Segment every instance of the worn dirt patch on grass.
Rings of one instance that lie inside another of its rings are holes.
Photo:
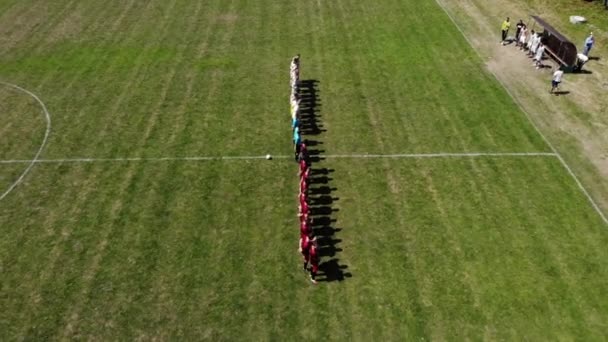
[[[231,13],[225,13],[227,14],[222,14],[218,16],[219,21],[231,24],[237,21],[238,19],[238,15]]]

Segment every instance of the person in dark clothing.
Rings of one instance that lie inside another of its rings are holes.
[[[305,143],[302,143],[300,147],[300,149],[298,157],[298,162],[304,161],[308,166],[310,165],[309,156],[307,148]]]
[[[516,25],[516,34],[515,36],[516,46],[519,41],[520,35],[522,31],[523,27],[525,27],[525,24],[524,24],[522,19],[520,19],[518,23]]]

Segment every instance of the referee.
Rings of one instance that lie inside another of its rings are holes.
[[[507,37],[508,32],[510,28],[510,19],[508,16],[505,21],[502,23],[501,28],[502,39],[501,42],[502,45],[505,45],[505,41]]]

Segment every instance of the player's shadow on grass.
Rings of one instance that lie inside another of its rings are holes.
[[[311,187],[312,193],[308,196],[311,200],[311,209],[313,216],[312,228],[317,240],[319,248],[319,255],[322,259],[319,268],[318,281],[323,282],[340,281],[352,277],[351,273],[347,272],[348,266],[340,263],[339,257],[339,253],[343,251],[338,245],[343,241],[336,236],[343,229],[335,227],[338,221],[334,215],[340,210],[333,207],[340,198],[332,196],[332,192],[338,190],[334,187],[324,185],[320,187]],[[326,178],[325,176],[317,176]]]
[[[331,187],[327,185],[323,185],[323,186],[312,188],[309,190],[309,194],[312,195],[328,195],[332,193],[334,191],[338,189],[334,188],[331,188]],[[317,181],[320,180],[325,180],[329,178],[325,177],[311,177],[311,184],[322,183]],[[327,182],[323,184],[328,184]]]
[[[317,147],[324,144],[321,140],[322,134],[327,131],[323,128],[319,92],[319,80],[302,80],[299,84],[299,92],[301,96],[301,106],[300,123],[301,131],[308,148],[311,163],[309,197],[311,209],[313,234],[318,238],[319,254],[322,259],[319,268],[318,281],[340,281],[352,276],[347,270],[348,266],[340,264],[339,254],[343,250],[337,245],[343,241],[335,236],[342,230],[336,227],[337,221],[334,215],[340,210],[334,207],[339,198],[332,194],[338,189],[332,185],[333,178],[329,177],[335,170],[322,167],[323,155],[325,151]]]
[[[323,263],[319,266],[320,272],[324,277],[318,279],[318,281],[324,281],[328,282],[337,281],[342,281],[353,276],[351,273],[346,271],[348,267],[345,265],[341,265],[338,259],[332,257],[332,259]]]
[[[315,80],[301,80],[299,83],[299,92],[301,100],[300,105],[300,131],[308,148],[310,160],[313,164],[323,160],[322,155],[325,151],[317,147],[323,143],[318,138],[322,133],[326,132],[321,122],[321,105],[319,95],[319,81]]]
[[[562,95],[566,95],[570,94],[570,91],[555,91],[551,94],[553,94],[557,96]]]
[[[326,176],[320,176],[311,179],[311,184],[327,184],[333,179]]]
[[[301,101],[300,104],[300,130],[301,134],[307,136],[307,141],[313,141],[311,137],[319,135],[326,131],[320,121],[321,116],[320,113],[320,109],[321,105],[319,97],[318,80],[303,80],[299,82],[299,92]]]

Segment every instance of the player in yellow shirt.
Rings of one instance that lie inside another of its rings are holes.
[[[507,37],[508,32],[510,28],[510,19],[508,16],[505,21],[502,23],[501,28],[502,37],[501,44],[505,45],[505,41]]]

